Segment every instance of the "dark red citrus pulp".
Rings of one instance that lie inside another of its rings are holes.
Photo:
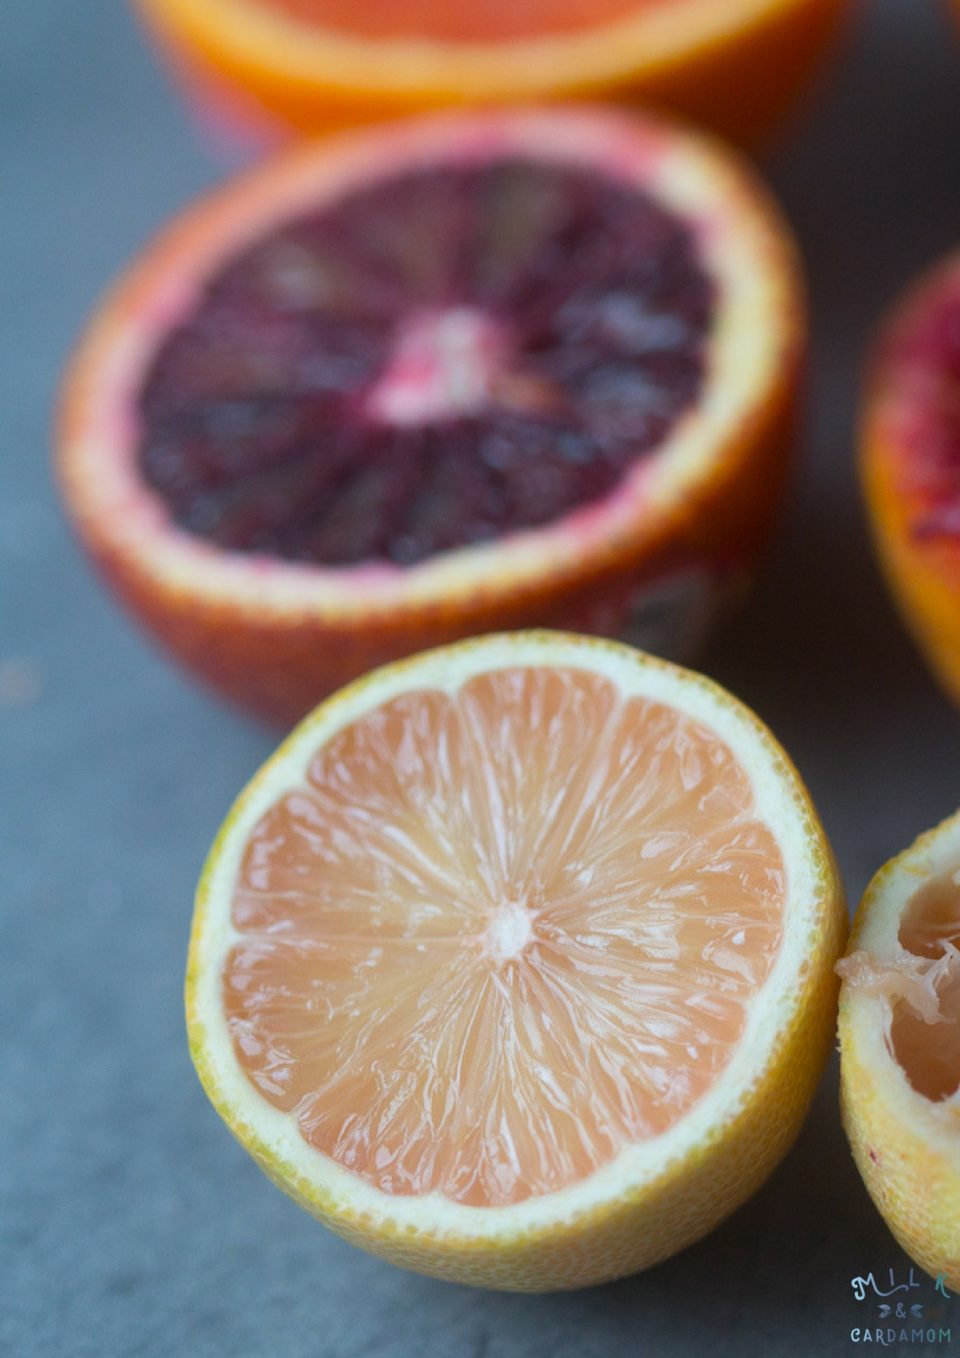
[[[702,391],[715,293],[690,226],[634,187],[586,168],[509,158],[489,163],[413,168],[275,228],[213,275],[191,312],[169,333],[145,377],[139,398],[141,469],[179,526],[224,548],[334,566],[376,560],[412,565],[436,553],[551,522],[610,493],[637,459],[657,447]]]

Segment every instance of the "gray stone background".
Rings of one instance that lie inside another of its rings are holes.
[[[837,1354],[853,1351],[848,1332],[871,1314],[851,1296],[853,1274],[906,1265],[864,1192],[839,1129],[833,1068],[796,1148],[766,1188],[709,1239],[646,1275],[584,1293],[537,1298],[486,1294],[405,1274],[360,1254],[327,1233],[272,1187],[219,1124],[191,1071],[183,1035],[180,990],[193,887],[204,852],[235,792],[273,746],[274,735],[213,704],[158,658],[101,592],[67,535],[51,486],[48,453],[52,398],[65,352],[102,286],[156,225],[224,171],[171,92],[120,0],[8,0],[0,27],[0,354],[0,855],[2,1066],[0,1085],[0,1356],[87,1358],[260,1358],[589,1358]],[[852,902],[879,863],[960,803],[960,719],[930,682],[889,607],[868,548],[851,459],[858,377],[866,334],[885,303],[914,271],[960,239],[960,48],[934,0],[873,0],[800,123],[764,163],[805,248],[812,288],[814,335],[808,438],[782,534],[751,603],[702,659],[703,667],[743,697],[773,726],[808,780],[838,853]],[[941,1313],[960,1343],[960,1299]]]

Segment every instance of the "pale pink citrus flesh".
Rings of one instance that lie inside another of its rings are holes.
[[[842,974],[865,992],[884,996],[892,1006],[890,1041],[892,1051],[914,1089],[938,1103],[955,1094],[960,1086],[960,887],[955,878],[960,874],[960,862],[956,869],[927,880],[911,897],[904,911],[897,937],[904,952],[895,963],[881,963],[861,950],[838,964]]]
[[[266,6],[303,22],[376,39],[423,38],[446,42],[500,42],[594,29],[655,6],[663,5],[668,0],[371,0],[359,4],[354,0],[269,0]]]
[[[771,971],[782,942],[787,883],[777,837],[758,814],[750,776],[718,735],[666,703],[623,695],[607,677],[573,668],[516,667],[481,674],[451,692],[422,688],[393,698],[341,729],[312,757],[305,782],[276,801],[250,836],[232,899],[232,922],[240,936],[223,965],[223,998],[236,1057],[265,1100],[294,1116],[309,1145],[385,1193],[433,1194],[476,1207],[507,1205],[578,1183],[625,1148],[669,1129],[703,1097],[733,1057],[751,1003]]]

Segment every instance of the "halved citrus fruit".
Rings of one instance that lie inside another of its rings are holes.
[[[858,1167],[871,1195],[898,1242],[916,1263],[933,1275],[943,1273],[953,1289],[960,1289],[960,1024],[960,812],[919,838],[910,848],[887,863],[870,884],[855,919],[847,957],[837,967],[844,977],[840,1005],[842,1115]]]
[[[533,632],[489,636],[396,662],[345,689],[306,718],[242,793],[214,844],[198,889],[186,987],[190,1047],[204,1087],[228,1125],[278,1184],[340,1234],[391,1261],[448,1278],[523,1291],[586,1285],[651,1265],[704,1234],[764,1181],[796,1135],[833,1038],[837,982],[833,970],[847,922],[830,850],[802,783],[771,735],[751,713],[712,682],[620,644],[568,634]]]
[[[621,632],[678,655],[700,636],[722,599],[747,576],[770,529],[787,462],[805,317],[790,236],[751,174],[719,148],[667,125],[592,110],[441,118],[328,141],[272,163],[193,208],[162,235],[107,299],[77,351],[64,391],[59,450],[61,482],[80,535],[132,611],[184,662],[226,694],[282,721],[301,715],[326,693],[381,661],[476,632],[542,623]]]
[[[922,279],[894,309],[883,328],[873,354],[866,387],[861,435],[861,470],[875,542],[904,619],[946,690],[960,700],[960,253],[942,263]]]
[[[563,97],[619,97],[669,109],[738,139],[757,140],[793,106],[829,47],[850,0],[523,0],[369,0],[361,6],[348,0],[139,0],[140,10],[186,82],[206,105],[247,123],[307,130],[319,130],[453,104],[485,104]]]

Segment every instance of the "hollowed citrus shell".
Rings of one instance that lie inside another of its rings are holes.
[[[846,959],[839,965],[844,977],[840,998],[841,1088],[843,1120],[858,1168],[873,1200],[902,1248],[933,1277],[943,1274],[951,1289],[960,1289],[960,1055],[956,1028],[960,991],[957,943],[960,938],[960,814],[952,816],[887,863],[872,880],[857,911]]]

